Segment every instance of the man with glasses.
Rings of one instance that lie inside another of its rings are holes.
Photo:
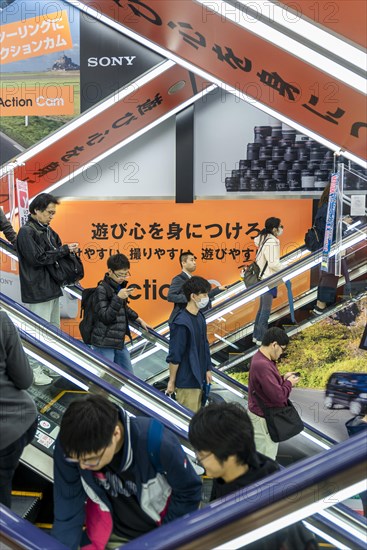
[[[117,548],[124,543],[197,509],[201,498],[201,480],[194,470],[175,435],[155,420],[155,428],[159,427],[159,431],[152,431],[152,420],[146,417],[131,417],[121,408],[99,395],[89,395],[70,404],[63,417],[54,452],[54,513],[53,536],[72,550],[82,547],[89,542],[83,534],[83,526],[86,525],[86,534],[91,544],[86,548],[105,549]]]
[[[51,194],[43,193],[34,198],[29,207],[29,218],[25,225],[20,228],[16,242],[19,260],[19,270],[21,294],[21,298],[28,309],[55,326],[60,328],[60,304],[59,300],[62,295],[62,291],[60,286],[51,275],[48,266],[55,264],[63,257],[77,251],[79,243],[62,244],[60,237],[49,225],[56,213],[59,200]],[[39,366],[34,369],[34,384],[39,385],[47,385],[53,381]]]
[[[149,327],[128,304],[128,298],[135,289],[127,287],[127,280],[130,275],[130,261],[124,254],[115,254],[108,257],[107,264],[108,270],[103,280],[97,287],[94,294],[94,303],[93,312],[95,318],[91,338],[91,344],[93,349],[111,361],[133,373],[130,355],[125,346],[125,336],[131,337],[129,326],[129,321],[137,321],[146,331]]]
[[[289,338],[285,331],[278,327],[272,327],[266,331],[262,340],[262,344],[251,360],[248,391],[248,408],[250,418],[253,424],[255,441],[257,451],[275,460],[277,454],[279,443],[274,442],[270,437],[263,411],[257,397],[257,395],[266,407],[280,407],[287,406],[288,399],[292,389],[299,381],[299,377],[296,373],[288,372],[284,376],[280,375],[276,363],[285,351],[289,342]]]

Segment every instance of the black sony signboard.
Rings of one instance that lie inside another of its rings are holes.
[[[82,13],[80,20],[80,82],[81,112],[85,111],[112,93],[141,75],[148,70],[161,62],[164,58],[102,23]]]

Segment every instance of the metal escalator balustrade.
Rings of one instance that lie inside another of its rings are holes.
[[[22,340],[27,353],[32,352],[34,357],[38,355],[42,364],[45,364],[45,360],[50,364],[54,364],[58,365],[60,372],[64,373],[68,372],[72,375],[75,386],[69,390],[72,398],[78,395],[77,389],[88,391],[92,393],[101,393],[107,396],[115,402],[120,404],[125,407],[130,414],[154,414],[144,402],[137,402],[132,398],[121,393],[94,374],[85,371],[79,366],[73,363],[45,344],[41,344],[34,338],[21,331]],[[46,449],[44,447],[42,452],[39,448],[35,450],[33,445],[26,447],[26,451],[21,460],[30,467],[52,480],[52,446],[47,445],[48,457],[48,466],[44,457]],[[342,525],[344,530],[350,531],[350,524],[353,520],[353,516],[347,514],[347,518],[340,524],[340,513],[336,510],[337,519],[332,518],[331,523],[332,525],[331,530],[335,536],[335,523]],[[194,454],[187,441],[187,432],[181,432],[174,427],[171,427],[179,437],[185,451],[190,457]],[[59,402],[58,396],[67,394],[67,390],[62,390],[63,384],[61,383],[59,389],[56,389],[59,395],[55,396],[50,395],[50,402],[53,406]],[[42,406],[40,410],[44,416],[48,423],[55,417],[51,417],[52,409]],[[326,529],[322,521],[321,529],[322,533]],[[39,400],[39,394],[34,397]],[[71,381],[70,375],[66,380]],[[49,470],[48,475],[44,468]],[[55,438],[57,433],[53,433]],[[312,521],[316,521],[315,517]]]
[[[308,524],[312,525],[311,514],[315,514],[322,519],[321,513],[336,503],[363,490],[365,486],[365,455],[366,435],[362,434],[337,445],[333,449],[264,478],[253,485],[211,503],[188,517],[178,519],[173,525],[168,524],[155,531],[127,544],[126,549],[156,548],[162,550],[200,550],[204,549],[231,550],[242,548],[298,521],[306,519]],[[354,524],[343,538],[343,544],[338,548],[365,549],[366,526],[361,521],[360,525]],[[334,532],[334,538],[337,543],[340,534]]]

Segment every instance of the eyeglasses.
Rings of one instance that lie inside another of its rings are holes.
[[[196,461],[199,464],[203,464],[203,460],[204,462],[209,456],[213,454],[214,453],[210,452],[205,455],[206,456],[200,457],[199,457],[197,453],[195,453]]]
[[[72,458],[65,455],[64,456],[65,460],[70,463],[81,463],[85,465],[85,466],[94,467],[98,467],[107,448],[109,447],[110,443],[106,445],[101,454],[98,456],[86,459],[80,458]]]
[[[48,213],[48,214],[53,216],[54,214],[55,216],[56,212],[55,210],[46,210],[48,209],[44,210],[44,212]]]
[[[283,346],[278,343],[276,344],[281,348],[283,353],[286,351],[287,347],[288,346],[284,345]]]
[[[126,278],[131,276],[129,275],[131,275],[129,271],[122,273],[118,273],[114,271],[113,270],[113,275],[114,273],[115,277],[120,278]]]

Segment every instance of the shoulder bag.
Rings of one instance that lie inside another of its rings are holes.
[[[268,264],[267,260],[263,268],[260,273],[260,268],[255,259],[255,261],[250,264],[243,272],[242,279],[247,289],[248,288],[254,285],[259,282],[262,278]],[[266,238],[257,253],[255,258],[257,258],[261,251],[267,239]]]
[[[294,406],[290,400],[287,401],[287,405],[283,407],[267,407],[258,394],[254,391],[252,392],[264,414],[268,430],[272,441],[277,442],[285,441],[298,434],[305,428],[303,422]]]

